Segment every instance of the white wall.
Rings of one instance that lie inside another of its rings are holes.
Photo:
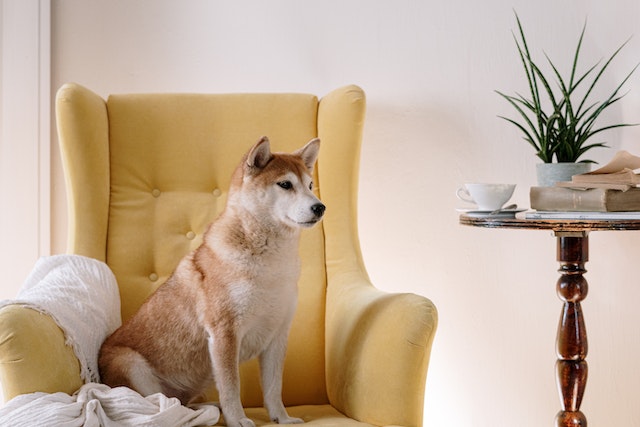
[[[13,298],[38,257],[49,254],[50,248],[50,175],[50,66],[49,58],[50,52],[50,0],[0,0],[0,270],[2,277],[0,288],[0,299]]]
[[[519,13],[537,57],[542,46],[557,63],[567,65],[585,17],[589,19],[583,54],[586,64],[606,56],[640,28],[640,4],[635,0],[608,2],[583,0],[445,1],[299,1],[107,1],[67,0],[53,2],[53,88],[73,80],[105,95],[118,92],[171,91],[222,92],[245,91],[299,91],[323,94],[343,84],[359,83],[368,93],[368,110],[361,169],[360,228],[363,250],[372,279],[384,290],[415,292],[432,298],[439,308],[440,322],[428,376],[425,425],[443,427],[549,426],[559,408],[554,372],[554,340],[561,305],[555,294],[556,269],[554,237],[548,232],[474,229],[458,226],[454,190],[465,181],[509,181],[518,185],[513,201],[528,207],[528,188],[535,183],[535,156],[516,131],[495,116],[512,112],[493,90],[526,91],[510,31],[515,28],[514,7]],[[598,232],[591,235],[591,261],[587,264],[590,293],[584,305],[590,342],[590,372],[583,408],[592,425],[640,425],[639,389],[640,373],[635,363],[640,349],[640,312],[636,308],[640,295],[636,270],[640,253],[640,234],[632,232]],[[53,150],[53,252],[64,252],[66,223],[64,193],[58,153]],[[610,119],[640,122],[640,74],[636,74],[629,83],[630,94],[609,114]],[[636,35],[611,68],[609,86],[621,79],[640,59],[640,43]],[[610,145],[640,154],[640,127],[608,134]],[[614,150],[593,152],[594,159],[606,162]]]

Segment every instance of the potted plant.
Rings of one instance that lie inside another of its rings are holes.
[[[495,91],[513,106],[522,118],[521,122],[502,116],[501,118],[513,124],[524,133],[523,137],[536,151],[536,156],[544,162],[538,165],[538,184],[549,186],[558,181],[571,180],[572,175],[589,171],[592,160],[580,159],[588,150],[598,147],[607,147],[605,142],[593,142],[592,137],[604,131],[615,128],[634,125],[625,123],[613,124],[597,127],[595,122],[604,110],[621,99],[620,90],[638,66],[633,69],[604,101],[594,102],[589,99],[594,88],[609,65],[629,40],[622,44],[608,59],[604,64],[597,63],[581,74],[577,72],[578,61],[586,26],[586,21],[577,43],[569,78],[563,77],[549,57],[545,55],[555,81],[556,89],[552,88],[552,79],[546,76],[532,58],[519,17],[516,12],[516,17],[520,39],[514,33],[514,38],[529,86],[529,98],[519,94],[513,96]],[[553,172],[549,179],[545,175],[545,169],[556,167],[556,163],[570,169],[566,174]]]

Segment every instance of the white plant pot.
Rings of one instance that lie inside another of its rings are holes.
[[[556,182],[571,181],[573,175],[581,174],[589,172],[591,169],[591,163],[542,163],[536,165],[538,186],[549,187],[554,186]]]

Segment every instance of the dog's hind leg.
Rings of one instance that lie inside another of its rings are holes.
[[[140,354],[134,350],[128,347],[103,347],[100,357],[100,362],[101,378],[104,383],[112,387],[122,386],[126,386],[136,391],[142,395],[146,396],[163,391],[162,385],[147,360]]]
[[[163,388],[159,380],[156,376],[152,368],[143,356],[136,352],[134,358],[130,367],[129,376],[132,388],[144,396],[148,396],[159,392],[163,392]]]

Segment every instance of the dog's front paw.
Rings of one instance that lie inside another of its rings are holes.
[[[279,424],[299,424],[304,423],[304,420],[300,418],[292,417],[286,415],[282,417],[277,417],[271,420],[278,423]]]
[[[254,421],[248,418],[241,418],[238,422],[238,426],[243,427],[256,427]]]

